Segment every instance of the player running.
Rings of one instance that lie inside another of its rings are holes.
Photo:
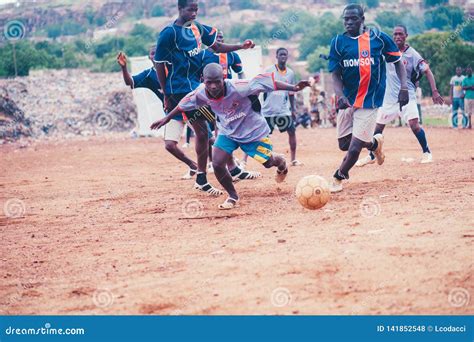
[[[408,35],[407,28],[403,25],[398,25],[394,28],[393,39],[402,53],[402,60],[406,69],[407,77],[411,77],[407,81],[409,96],[409,103],[400,112],[400,107],[398,101],[398,96],[400,89],[400,81],[397,75],[394,65],[387,63],[387,77],[385,94],[382,107],[378,109],[377,122],[374,134],[382,134],[386,124],[400,117],[409,124],[421,147],[423,152],[421,163],[431,163],[433,160],[431,152],[428,146],[426,135],[424,130],[420,124],[420,115],[417,104],[416,91],[416,83],[424,73],[430,83],[432,94],[432,99],[435,104],[443,104],[444,102],[436,86],[436,82],[434,76],[427,63],[415,49],[406,43]],[[368,156],[359,160],[355,165],[359,167],[375,163],[375,155],[371,151]]]
[[[157,75],[160,84],[164,92],[165,111],[169,113],[173,110],[184,96],[198,87],[200,83],[203,44],[212,48],[216,52],[221,52],[225,53],[241,49],[253,48],[255,44],[249,39],[244,44],[230,45],[217,42],[217,29],[195,22],[199,8],[197,0],[178,0],[179,15],[176,21],[164,28],[159,35],[155,59]],[[184,114],[196,133],[195,145],[197,156],[197,169],[190,166],[189,173],[190,178],[197,173],[195,189],[217,196],[223,193],[208,183],[206,174],[208,153],[208,126],[205,120],[214,121],[212,113],[193,110]],[[186,157],[178,145],[184,126],[182,116],[175,116],[165,129],[165,145],[167,150],[178,159],[186,163]]]
[[[224,76],[228,79],[232,79],[232,70],[237,74],[239,79],[244,79],[245,75],[243,69],[242,62],[239,55],[235,52],[223,53],[216,53],[211,47],[203,52],[202,58],[203,58],[202,66],[203,68],[207,65],[212,63],[216,63],[222,66],[224,70]],[[219,43],[225,43],[223,32],[219,30],[218,32],[216,41]]]
[[[218,180],[230,196],[218,208],[222,210],[234,209],[238,204],[239,197],[233,184],[232,176],[242,171],[237,166],[229,172],[226,164],[232,157],[232,153],[239,147],[246,153],[267,168],[277,167],[276,182],[283,182],[287,175],[288,169],[284,157],[272,153],[273,147],[269,138],[270,130],[262,114],[258,95],[263,92],[269,92],[281,90],[297,92],[310,85],[308,81],[301,81],[296,85],[292,85],[275,80],[274,74],[261,74],[251,80],[229,80],[224,77],[223,68],[219,65],[214,63],[206,66],[204,70],[204,83],[194,91],[186,96],[179,104],[167,117],[156,122],[150,128],[158,129],[169,122],[173,117],[179,115],[180,111],[190,111],[208,104],[217,115],[218,136],[213,149],[213,167]]]
[[[400,80],[401,86],[398,96],[400,109],[407,104],[409,100],[406,76],[406,70],[401,62],[401,53],[395,43],[387,34],[367,28],[364,24],[365,19],[363,9],[360,5],[350,4],[344,9],[343,18],[346,32],[332,39],[329,60],[329,70],[332,74],[339,111],[337,115],[337,124],[339,148],[347,153],[339,169],[335,172],[331,186],[331,192],[339,192],[343,190],[342,181],[349,179],[349,172],[357,161],[362,149],[366,148],[373,151],[379,165],[383,164],[385,157],[383,151],[383,134],[372,135],[376,126],[377,110],[382,104],[385,90],[386,73],[385,68],[385,62],[394,63],[396,72]]]

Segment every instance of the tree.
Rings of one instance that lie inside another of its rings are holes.
[[[328,70],[328,62],[326,59],[322,58],[321,59],[321,55],[328,55],[330,50],[329,46],[319,46],[314,52],[309,55],[307,61],[308,59],[309,68],[310,72],[317,72],[321,70],[321,69],[326,70]]]
[[[230,0],[230,6],[232,10],[237,10],[252,9],[256,9],[260,8],[260,3],[259,5],[258,0]]]
[[[156,34],[153,29],[146,25],[142,24],[136,24],[130,33],[131,36],[145,40],[149,41],[153,41],[155,40],[157,35]]]
[[[165,16],[165,11],[162,6],[158,5],[156,5],[152,8],[151,12],[151,16],[154,17],[158,17]]]
[[[425,7],[433,7],[441,5],[444,5],[449,3],[449,0],[424,0]]]
[[[434,28],[440,30],[454,30],[457,26],[463,22],[464,18],[464,13],[462,9],[458,7],[454,6],[442,6],[435,9],[425,12],[425,22],[428,29]]]

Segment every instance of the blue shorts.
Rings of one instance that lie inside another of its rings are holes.
[[[252,142],[248,143],[240,143],[233,140],[226,136],[222,135],[218,135],[214,146],[222,150],[230,155],[237,149],[240,147],[246,154],[253,158],[258,162],[262,164],[266,162],[270,159],[272,155],[273,145],[268,137],[264,138],[259,141]]]

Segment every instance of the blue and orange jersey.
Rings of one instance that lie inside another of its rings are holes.
[[[216,63],[221,65],[224,70],[224,76],[228,79],[232,79],[232,74],[231,69],[237,74],[241,74],[243,71],[242,62],[238,54],[234,52],[224,53],[213,53],[206,49],[203,54],[202,66],[203,68],[207,65],[212,63]]]
[[[210,47],[215,44],[217,37],[217,29],[194,21],[191,25],[179,26],[175,22],[163,29],[159,35],[155,57],[155,63],[165,63],[168,69],[168,73],[166,81],[165,94],[186,94],[192,91],[198,87],[200,83],[200,76],[202,64],[202,55],[204,46]]]
[[[343,87],[343,92],[353,107],[358,108],[377,108],[382,106],[385,91],[386,77],[386,71],[385,62],[390,63],[394,63],[400,60],[401,54],[397,46],[390,36],[380,31],[370,30],[356,37],[352,37],[346,34],[338,35],[332,40],[329,58],[329,72],[340,71],[342,75]]]
[[[140,73],[132,76],[132,82],[133,80],[132,89],[141,88],[146,88],[154,92],[157,97],[163,102],[163,94],[159,91],[161,88],[157,76],[156,71],[154,67],[147,69]]]

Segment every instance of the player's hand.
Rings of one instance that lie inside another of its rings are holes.
[[[122,52],[120,52],[117,57],[117,60],[118,64],[122,67],[126,67],[127,63],[127,59],[126,55]]]
[[[242,45],[242,49],[246,50],[247,49],[251,49],[255,47],[255,43],[252,40],[248,39],[249,40],[245,40],[245,41]]]
[[[444,104],[444,100],[441,96],[438,90],[434,90],[436,91],[433,91],[432,96],[433,103],[436,104],[440,105]]]
[[[408,104],[409,102],[409,96],[408,89],[400,89],[400,91],[398,97],[398,101],[400,105],[400,111],[402,111],[402,108]]]
[[[164,118],[159,120],[153,123],[150,127],[153,130],[157,130],[166,125],[169,121],[168,117],[166,117]]]
[[[310,87],[310,82],[306,80],[304,81],[297,82],[299,83],[295,85],[295,91],[298,92],[302,90],[306,87]]]
[[[166,112],[170,112],[173,108],[170,109],[168,106],[168,101],[169,103],[167,95],[163,92],[164,96],[163,107],[165,111]]]
[[[338,99],[337,104],[337,109],[342,110],[349,108],[351,106],[349,100],[344,96],[342,96]]]

